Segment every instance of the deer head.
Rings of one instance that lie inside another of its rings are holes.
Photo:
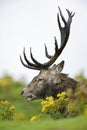
[[[34,78],[33,79],[26,87],[22,90],[21,95],[23,95],[27,97],[27,100],[42,99],[43,99],[48,96],[51,96],[56,97],[56,94],[63,91],[68,87],[75,88],[77,82],[67,76],[67,74],[65,74],[61,73],[62,70],[64,66],[64,61],[63,61],[57,65],[54,65],[53,64],[60,55],[62,52],[68,40],[70,32],[70,26],[72,21],[72,17],[73,17],[75,13],[70,12],[67,8],[66,10],[68,14],[68,20],[66,21],[64,17],[60,8],[58,6],[59,12],[57,15],[58,24],[61,36],[61,42],[60,49],[58,46],[56,37],[54,37],[55,48],[55,52],[53,56],[49,55],[48,52],[46,44],[45,47],[45,53],[47,58],[49,59],[48,62],[44,63],[43,64],[39,62],[34,58],[30,47],[30,55],[33,62],[30,62],[27,58],[26,54],[25,53],[25,49],[24,47],[23,53],[24,59],[26,63],[25,64],[20,55],[20,60],[22,64],[26,67],[30,69],[39,70],[40,70],[40,73]],[[58,17],[60,17],[64,24],[64,27],[61,26],[60,18]],[[53,66],[51,67],[52,64]]]

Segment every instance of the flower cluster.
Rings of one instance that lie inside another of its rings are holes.
[[[56,118],[65,117],[66,115],[66,107],[70,100],[67,96],[66,98],[66,93],[64,92],[57,94],[57,98],[55,100],[52,96],[45,98],[47,99],[41,102],[42,108],[42,112],[49,114],[51,117]]]
[[[35,116],[33,116],[30,120],[32,121],[37,120],[43,117],[43,114],[39,114]]]
[[[55,119],[63,117],[71,117],[79,115],[85,113],[83,114],[87,116],[87,94],[83,93],[82,88],[80,89],[82,90],[77,89],[77,91],[75,91],[74,95],[70,94],[72,95],[66,94],[68,93],[64,91],[64,92],[57,94],[57,98],[55,99],[51,96],[46,98],[46,99],[41,102],[42,108],[42,112],[43,112],[50,115],[51,117]]]
[[[16,110],[15,106],[13,106],[9,103],[11,102],[5,101],[0,101],[0,119],[4,120],[6,120],[4,119],[13,120],[14,112],[15,114],[15,108]]]

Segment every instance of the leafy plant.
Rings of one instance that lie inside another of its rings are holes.
[[[57,96],[57,99],[55,99],[51,96],[46,98],[46,99],[44,102],[43,100],[41,104],[42,106],[42,112],[49,114],[49,115],[55,119],[58,118],[65,117],[67,113],[66,112],[66,107],[70,100],[67,96],[66,98],[66,93],[65,92],[61,92],[63,93],[59,93]]]
[[[9,120],[13,120],[14,112],[15,114],[15,108],[16,110],[15,106],[13,106],[9,103],[11,102],[5,101],[1,101],[0,104],[0,119],[5,120],[5,119]]]
[[[86,108],[87,104],[87,100],[86,96],[87,96],[82,89],[79,88],[81,87],[77,87],[77,88],[74,94],[73,93],[73,97],[71,96],[72,97],[68,97],[66,92],[64,92],[57,94],[57,98],[55,99],[51,96],[46,98],[46,99],[41,102],[42,108],[42,112],[47,114],[51,116],[51,117],[55,119],[67,117],[71,117],[79,115],[84,113],[84,110],[86,114],[87,106]]]

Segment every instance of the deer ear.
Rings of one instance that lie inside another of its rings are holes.
[[[56,74],[60,73],[63,69],[64,65],[64,61],[62,61],[58,64],[53,66],[51,72],[51,74],[55,75]]]
[[[64,65],[64,61],[61,61],[58,65],[56,65],[55,69],[59,74],[63,69]]]

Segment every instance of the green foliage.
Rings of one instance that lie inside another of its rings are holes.
[[[15,106],[13,106],[9,103],[11,102],[5,101],[1,101],[0,104],[0,119],[4,120],[8,119],[9,120],[13,120],[14,115],[15,111]]]
[[[42,101],[41,106],[42,104],[42,112],[43,112],[49,115],[54,119],[62,118],[67,117],[71,117],[83,114],[86,109],[87,111],[87,99],[85,95],[81,95],[81,91],[80,94],[76,95],[73,98],[67,97],[67,93],[65,92],[63,92],[57,95],[57,99],[55,99],[51,96],[46,98],[46,100]],[[78,92],[74,93],[77,94],[77,93]]]
[[[0,87],[8,87],[12,86],[13,82],[13,78],[12,77],[8,75],[4,75],[0,80]]]
[[[74,98],[72,98],[73,94],[71,90],[67,89],[69,90],[66,91],[67,97],[62,95],[63,94],[59,94],[59,97],[57,97],[57,100],[54,100],[51,96],[50,100],[49,97],[45,99],[47,100],[45,101],[41,101],[47,103],[46,105],[42,105],[42,108],[44,112],[47,111],[46,113],[51,113],[51,117],[57,118],[66,117],[66,116],[69,117],[73,116],[78,115],[83,111],[84,111],[84,104],[86,104],[87,103],[86,98],[87,100],[87,80],[83,74],[84,73],[81,73],[77,75],[76,78],[77,79],[81,81],[80,85],[78,86],[77,87],[74,93]],[[12,103],[16,106],[16,110],[15,119],[25,119],[30,118],[35,115],[39,115],[37,114],[41,113],[41,108],[40,104],[41,100],[38,100],[30,102],[29,103],[25,101],[24,97],[20,96],[20,93],[22,89],[25,85],[25,83],[19,80],[15,81],[12,77],[13,76],[8,75],[4,75],[4,76],[0,78],[0,100],[8,100],[10,102],[14,102]],[[51,105],[55,105],[51,107]],[[54,107],[55,106],[57,107]],[[34,109],[35,108],[37,109]]]
[[[41,112],[41,108],[40,104],[41,100],[31,101],[33,102],[27,102],[25,99],[25,97],[22,97],[20,94],[21,90],[25,87],[25,82],[20,80],[13,80],[15,79],[11,76],[6,74],[7,75],[2,76],[0,79],[0,101],[7,101],[13,103],[16,108],[15,114],[14,116],[14,120],[22,120],[29,119],[34,115],[36,115],[40,113]]]
[[[16,100],[19,96],[20,93],[19,93],[22,88],[24,87],[25,83],[22,83],[24,82],[17,80],[19,81],[15,81],[12,77],[12,76],[6,74],[5,76],[4,74],[4,76],[0,78],[0,99],[3,100]]]
[[[84,76],[84,72],[81,72],[75,76],[75,79],[80,82],[81,82],[84,81],[82,82],[87,81],[86,77]]]
[[[41,104],[42,106],[42,112],[44,112],[48,114],[53,118],[55,119],[63,117],[66,117],[66,107],[70,100],[70,99],[66,97],[66,93],[64,92],[61,93],[57,95],[57,99],[55,99],[51,96],[46,98],[46,100],[43,100]]]
[[[27,102],[24,97],[20,96],[20,93],[22,89],[25,85],[25,82],[20,80],[17,80],[15,81],[12,76],[8,75],[5,75],[0,78],[0,102],[2,101],[6,102],[6,100],[11,103],[10,105],[7,109],[12,106],[11,104],[12,104],[16,107],[16,111],[14,112],[14,116],[12,116],[12,119],[14,119],[14,121],[6,121],[9,119],[3,120],[5,121],[0,120],[0,129],[7,130],[7,129],[12,130],[16,129],[17,130],[25,130],[23,129],[29,130],[27,129],[36,130],[40,129],[43,130],[61,130],[59,129],[68,130],[78,130],[76,129],[83,130],[83,129],[86,130],[87,128],[87,91],[87,80],[85,76],[83,75],[81,76],[77,75],[78,78],[79,76],[80,85],[78,85],[74,93],[74,97],[72,98],[73,93],[72,92],[72,91],[68,89],[66,92],[66,93],[68,96],[68,98],[73,99],[68,103],[69,102],[65,102],[66,96],[62,98],[64,99],[62,101],[59,105],[59,109],[58,109],[61,114],[58,118],[64,117],[66,115],[64,108],[66,108],[67,109],[69,113],[67,117],[70,117],[82,114],[83,116],[66,119],[64,119],[56,120],[56,121],[49,117],[49,114],[44,114],[42,113],[41,109],[41,104],[42,100],[36,100],[31,102]],[[1,109],[0,111],[0,119],[1,117]],[[34,120],[36,120],[31,122],[30,119]],[[62,113],[61,113],[61,109],[64,112]],[[56,114],[54,114],[54,118],[55,118]],[[4,110],[3,108],[2,112],[2,114]],[[52,118],[53,116],[53,115],[51,116]],[[40,114],[41,112],[42,114]],[[63,115],[64,113],[65,115]],[[6,105],[5,106],[6,108]]]

